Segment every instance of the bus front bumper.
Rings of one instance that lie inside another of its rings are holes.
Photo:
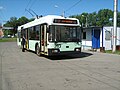
[[[81,48],[75,48],[74,51],[61,51],[58,49],[48,49],[48,56],[61,55],[66,55],[73,54],[77,54],[81,53]]]

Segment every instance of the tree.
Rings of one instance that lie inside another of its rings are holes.
[[[69,17],[73,17],[79,19],[80,22],[83,27],[84,27],[87,21],[88,25],[89,26],[109,26],[113,25],[112,21],[109,20],[112,19],[113,19],[113,11],[108,9],[102,9],[98,11],[98,13],[95,12],[91,13],[83,13],[79,15],[73,15]],[[118,18],[120,18],[120,11],[118,14]],[[118,24],[120,27],[120,21],[118,20],[119,21]],[[86,19],[87,17],[87,20]]]
[[[86,20],[86,15],[87,17],[88,13],[83,13],[80,15],[73,15],[69,17],[74,18],[80,19],[79,20],[81,25],[84,26],[85,26]]]
[[[102,9],[98,11],[98,16],[97,14],[98,18],[97,25],[100,26],[110,26],[111,24],[109,20],[111,19],[109,18],[113,18],[113,11],[108,9]]]
[[[4,24],[4,26],[9,27],[13,27],[15,29],[11,30],[11,32],[14,36],[17,31],[17,18],[15,17],[11,17],[9,21],[8,20],[6,24]]]
[[[15,17],[11,17],[9,21],[8,21],[3,25],[6,27],[13,27],[14,29],[10,31],[10,34],[16,35],[14,34],[18,32],[17,31],[18,26],[22,25],[34,20],[33,18],[31,19],[29,19],[24,16],[22,16],[22,17],[18,19]]]
[[[33,18],[29,19],[29,22],[36,20],[34,19],[36,18]]]
[[[18,19],[18,24],[19,26],[25,24],[29,22],[29,19],[23,16],[22,17]]]
[[[88,22],[89,26],[96,26],[97,16],[96,12],[94,12],[89,14],[88,13],[87,19],[88,17]]]
[[[120,12],[118,12],[118,16],[117,25],[118,26],[120,27]]]

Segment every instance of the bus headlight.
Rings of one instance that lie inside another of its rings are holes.
[[[60,51],[56,49],[51,51],[53,52],[51,53],[58,53]]]
[[[75,48],[75,51],[81,51],[81,48]]]

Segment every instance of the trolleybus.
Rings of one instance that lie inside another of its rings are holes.
[[[23,35],[26,39],[26,42],[25,47],[27,50],[31,50],[35,52],[36,52],[37,55],[41,55],[42,54],[50,56],[55,55],[67,54],[72,53],[70,54],[76,53],[80,53],[81,51],[81,45],[82,47],[81,40],[81,30],[79,20],[75,18],[67,18],[60,16],[53,15],[49,15],[47,16],[41,17],[33,21],[20,26],[18,28],[17,33],[18,31],[17,45],[20,46],[21,46],[22,38]]]

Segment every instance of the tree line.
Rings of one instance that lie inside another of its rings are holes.
[[[34,20],[34,18],[29,19],[24,16],[20,17],[22,18],[17,19],[17,17],[11,17],[10,20],[9,20],[2,26],[7,27],[13,27],[14,29],[10,31],[9,32],[9,34],[14,35],[18,32],[17,31],[18,26],[25,24]],[[6,29],[7,33],[8,33],[8,32]],[[5,33],[5,32],[4,31],[4,33]]]
[[[113,26],[113,14],[114,12],[112,10],[108,9],[102,9],[97,12],[89,13],[87,13],[85,12],[81,14],[69,16],[70,17],[79,19],[81,26],[84,27],[87,25],[88,27],[93,26]],[[11,31],[12,35],[13,34],[17,33],[17,27],[26,23],[30,22],[34,20],[33,18],[29,19],[24,16],[22,16],[22,17],[18,19],[15,17],[11,17],[10,20],[5,23],[4,26],[9,27],[14,27],[14,30]],[[120,12],[118,12],[117,26],[120,27]]]
[[[79,19],[80,23],[83,27],[85,27],[87,23],[87,26],[90,26],[88,27],[93,26],[113,26],[113,15],[114,17],[113,13],[114,13],[112,10],[108,9],[102,9],[97,12],[89,13],[84,13],[76,15],[74,15],[70,16],[70,17]],[[120,27],[120,12],[118,12],[117,22],[117,26]]]

